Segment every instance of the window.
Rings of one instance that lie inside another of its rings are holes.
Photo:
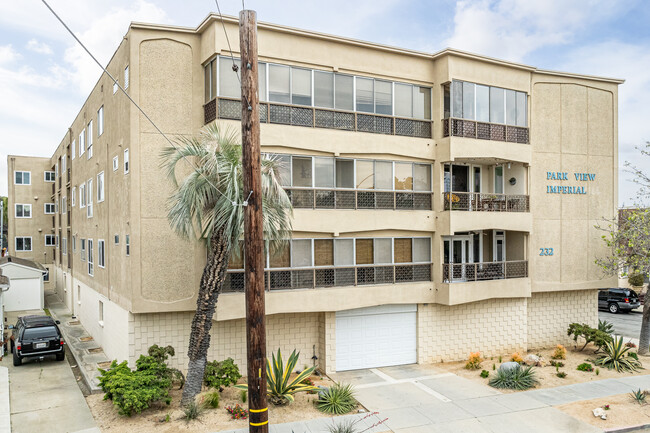
[[[73,235],[72,240],[72,252],[75,253],[76,251],[76,235]]]
[[[118,85],[118,81],[117,78],[113,84],[113,94],[117,93],[119,87]]]
[[[86,204],[85,184],[81,184],[80,186],[79,184],[79,200],[80,208],[85,208]]]
[[[335,239],[334,242],[334,266],[349,266],[354,265],[354,239]]]
[[[15,184],[18,185],[30,185],[31,183],[31,172],[27,171],[15,171]]]
[[[56,246],[56,242],[55,235],[45,235],[45,246],[48,247],[52,247]]]
[[[354,160],[336,159],[335,168],[336,166],[336,188],[354,188]]]
[[[364,78],[356,77],[356,110],[360,112],[365,112],[374,113],[374,98],[373,79]]]
[[[16,237],[15,240],[15,251],[20,252],[27,252],[32,251],[32,238],[30,237]]]
[[[124,89],[128,89],[129,85],[129,66],[127,65],[124,70]]]
[[[292,160],[293,166],[292,175],[293,187],[312,187],[312,159],[309,157],[293,157]]]
[[[238,77],[238,72],[233,71],[233,64],[240,68],[240,60],[229,57],[219,57],[219,95],[223,97],[240,98],[241,96],[241,88]],[[206,86],[208,83],[208,72],[214,74],[214,61],[212,61],[209,70],[206,68]],[[214,93],[208,94],[208,90],[206,87],[206,98],[210,97],[206,101],[206,102],[212,99],[216,96],[216,88],[215,86]],[[213,81],[209,87],[211,88],[216,85]],[[211,78],[215,78],[213,74]]]
[[[62,237],[62,253],[63,255],[67,255],[67,239],[66,237]]]
[[[93,246],[93,240],[88,238],[87,242],[88,250],[87,249],[88,261],[88,274],[91,276],[95,275],[94,274],[94,267]]]
[[[75,207],[76,193],[76,187],[73,187],[71,193],[71,207]]]
[[[314,239],[314,266],[334,266],[334,254],[333,239]]]
[[[31,218],[32,211],[32,205],[30,204],[15,204],[15,217],[18,218]]]
[[[380,114],[389,115],[393,115],[392,105],[392,101],[393,97],[392,92],[392,82],[376,80],[375,83],[375,113]]]
[[[104,131],[104,109],[103,104],[99,109],[97,113],[97,117],[98,123],[97,127],[98,131],[98,137],[102,135]]]
[[[119,245],[119,236],[120,235],[116,234],[114,236],[114,243],[115,245]]]
[[[102,268],[106,267],[105,266],[105,241],[103,240],[98,240],[98,266]]]
[[[86,191],[87,195],[87,218],[89,218],[93,217],[93,181],[94,180],[90,179],[87,182],[87,187]]]
[[[413,177],[414,189],[416,191],[432,191],[432,186],[431,165],[427,164],[414,164],[414,179]]]
[[[217,59],[215,58],[204,66],[204,76],[205,82],[204,86],[205,92],[205,102],[208,102],[216,97],[216,85],[217,75],[215,70],[216,66]]]
[[[452,112],[453,117],[461,118],[486,122],[526,127],[527,123],[527,94],[523,92],[460,81],[453,81],[451,90]]]
[[[354,108],[354,80],[353,76],[335,74],[335,108],[338,110],[345,110],[352,111]]]
[[[418,86],[413,86],[413,116],[414,118],[431,120],[431,89],[429,88]]]
[[[59,206],[60,198],[57,197],[56,201],[55,202],[55,213],[59,213]]]
[[[130,254],[130,235],[127,234],[125,237],[125,248],[126,256],[129,256]]]
[[[62,199],[62,204],[61,208],[62,210],[62,214],[65,214],[67,211],[67,199],[68,198],[64,197]]]
[[[373,186],[377,189],[392,190],[393,188],[393,166],[392,162],[388,161],[375,161],[374,172],[374,179],[375,185]]]
[[[462,82],[463,100],[463,109],[462,113],[464,119],[475,119],[475,113],[474,111],[475,107],[474,98],[474,94],[475,84],[466,82]]]
[[[326,108],[334,108],[334,75],[333,73],[318,71],[314,71],[314,106]]]
[[[91,159],[93,155],[93,147],[92,149],[93,143],[93,120],[90,120],[87,127],[88,146],[87,147],[87,159]]]
[[[55,238],[56,247],[58,250],[59,246],[59,235],[56,235]]]
[[[44,178],[45,182],[55,182],[56,176],[55,177],[55,172],[51,171],[45,171],[44,174]]]
[[[97,202],[99,203],[104,201],[104,172],[102,172],[97,175]]]
[[[102,300],[98,301],[98,318],[101,325],[103,325],[104,317],[104,305]]]
[[[291,80],[292,94],[291,103],[295,105],[303,105],[312,106],[312,90],[311,85],[312,83],[311,70],[305,69],[295,68],[291,67]]]
[[[43,281],[45,282],[49,282],[49,269],[46,268],[44,272],[43,273]]]
[[[402,117],[413,117],[413,93],[412,86],[407,84],[395,83],[395,116]]]
[[[490,117],[489,97],[490,99],[490,87],[481,85],[476,85],[476,120],[483,122],[489,122]]]
[[[79,136],[79,157],[81,157],[85,152],[85,141],[86,131],[87,130],[83,129]]]
[[[61,176],[63,177],[66,171],[67,163],[67,156],[65,155],[63,155],[61,159],[62,163],[62,165]]]
[[[291,241],[291,267],[308,267],[312,266],[312,247],[310,239],[300,239]]]
[[[362,160],[358,160],[356,163],[356,189],[374,189],[374,165],[373,161]]]
[[[55,178],[58,178],[59,176],[59,167],[60,159],[58,159],[56,164],[55,167]]]
[[[74,160],[76,155],[76,140],[73,140],[71,144],[71,160]]]
[[[55,204],[53,203],[45,203],[44,206],[44,213],[47,214],[55,214]]]
[[[316,157],[314,160],[314,187],[333,188],[334,186],[334,158],[320,158]]]
[[[124,174],[128,174],[129,172],[129,149],[125,149],[124,152]]]
[[[291,101],[290,94],[291,68],[287,66],[275,65],[269,65],[269,102],[290,103]]]
[[[116,171],[119,167],[119,157],[116,155],[113,159],[113,171]]]
[[[82,261],[85,261],[86,259],[86,239],[81,239],[80,250],[80,257]]]

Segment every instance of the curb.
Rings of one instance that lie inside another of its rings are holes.
[[[0,396],[6,396],[6,398],[0,398],[0,433],[11,433],[10,405],[9,388],[9,376],[7,367],[0,367]]]
[[[644,424],[640,425],[634,426],[620,428],[608,429],[604,431],[607,433],[624,433],[633,432],[639,430],[643,430],[650,429],[650,424]]]

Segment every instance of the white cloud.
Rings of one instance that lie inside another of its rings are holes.
[[[11,44],[8,45],[0,46],[0,65],[5,64],[12,63],[20,58],[20,54],[16,52],[13,48]]]
[[[570,43],[576,34],[586,27],[607,18],[611,18],[619,5],[605,0],[576,0],[568,2],[564,0],[547,0],[542,2],[526,0],[485,0],[474,2],[464,0],[457,3],[454,19],[454,30],[452,36],[446,41],[449,47],[520,62],[528,54],[542,47]]]
[[[51,47],[47,44],[43,42],[39,42],[37,39],[33,38],[27,42],[26,47],[29,50],[40,54],[51,55],[53,54]]]

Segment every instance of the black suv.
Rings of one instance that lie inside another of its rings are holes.
[[[65,359],[64,341],[63,337],[57,325],[59,322],[54,320],[48,316],[31,315],[19,317],[17,322],[13,330],[11,340],[11,348],[13,355],[13,365],[18,366],[22,364],[22,359],[27,358],[37,357],[41,359],[46,356],[51,355],[56,355],[57,362]]]
[[[634,290],[622,288],[610,288],[608,289],[600,289],[598,297],[598,307],[601,308],[606,309],[610,312],[615,314],[621,311],[628,312],[640,306],[639,298],[637,294]]]

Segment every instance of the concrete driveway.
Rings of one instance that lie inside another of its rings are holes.
[[[594,433],[602,430],[583,423],[532,397],[520,393],[503,394],[494,389],[430,366],[423,364],[346,372],[331,375],[334,380],[355,385],[357,398],[368,410],[379,412],[378,418],[386,419],[385,428],[377,431],[392,431],[398,433],[466,432],[477,433],[502,433],[513,432],[542,433],[553,432]]]
[[[47,358],[41,362],[37,360],[23,360],[23,365],[17,367],[13,366],[11,353],[0,362],[0,366],[7,367],[9,372],[9,383],[11,422],[12,433],[48,432],[53,433],[80,432],[99,432],[83,395],[72,372],[70,365],[67,361],[57,361],[53,358]],[[66,357],[70,356],[68,351]]]

